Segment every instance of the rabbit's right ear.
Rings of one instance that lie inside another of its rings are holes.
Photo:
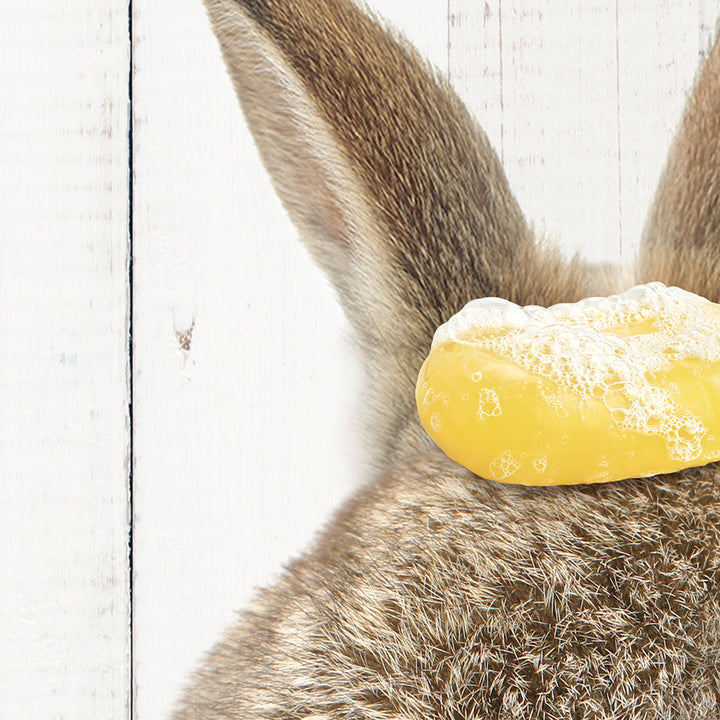
[[[488,140],[449,87],[435,75],[411,47],[382,28],[348,0],[204,0],[249,124],[281,200],[319,264],[327,271],[367,352],[384,406],[412,405],[414,382],[436,328],[472,298],[493,295],[521,303],[548,304],[579,299],[585,286],[579,272],[547,252],[539,252]]]
[[[669,285],[676,285],[720,303],[720,37],[718,37],[699,75],[663,172],[653,206],[646,222],[638,267],[639,279],[643,281],[659,280]]]

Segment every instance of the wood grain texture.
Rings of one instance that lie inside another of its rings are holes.
[[[267,182],[218,55],[201,2],[156,0],[139,7],[135,19],[135,295],[135,611],[136,705],[138,718],[162,717],[200,655],[251,596],[255,584],[268,583],[292,553],[304,545],[358,477],[352,410],[356,404],[356,375],[345,335],[345,322],[322,275],[310,263]]]
[[[40,0],[29,5],[3,4],[0,11],[0,348],[0,631],[0,718],[128,718],[130,702],[128,520],[129,427],[128,422],[128,80],[129,46],[125,3],[55,2]]]

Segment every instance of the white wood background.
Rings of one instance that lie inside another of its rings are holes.
[[[345,322],[324,280],[301,250],[259,163],[198,0],[133,0],[134,256],[133,268],[134,420],[132,615],[128,547],[130,512],[128,162],[128,6],[112,0],[37,0],[0,4],[0,703],[0,720],[114,718],[166,717],[189,671],[260,584],[267,584],[290,555],[297,554],[332,510],[364,478],[355,417],[362,412],[359,369],[350,352]],[[720,0],[559,0],[551,4],[515,1],[441,0],[417,0],[376,0],[369,4],[407,34],[454,82],[501,153],[516,194],[538,230],[593,260],[630,263],[649,200],[698,62],[720,14]]]

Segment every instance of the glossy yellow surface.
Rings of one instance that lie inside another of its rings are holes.
[[[720,459],[720,306],[685,291],[652,283],[609,298],[591,298],[572,305],[522,308],[494,297],[473,302],[438,330],[430,353],[419,374],[416,391],[418,414],[428,433],[450,457],[484,478],[527,485],[550,485],[603,482],[666,473]]]

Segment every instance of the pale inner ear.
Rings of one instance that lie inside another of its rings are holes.
[[[275,189],[314,259],[326,272],[338,290],[348,292],[348,265],[362,265],[362,256],[370,250],[376,262],[387,253],[378,233],[382,223],[368,201],[369,196],[338,143],[334,132],[318,111],[318,107],[295,73],[259,27],[250,19],[230,6],[224,16],[215,19],[216,29],[241,104],[265,165],[270,173]]]

